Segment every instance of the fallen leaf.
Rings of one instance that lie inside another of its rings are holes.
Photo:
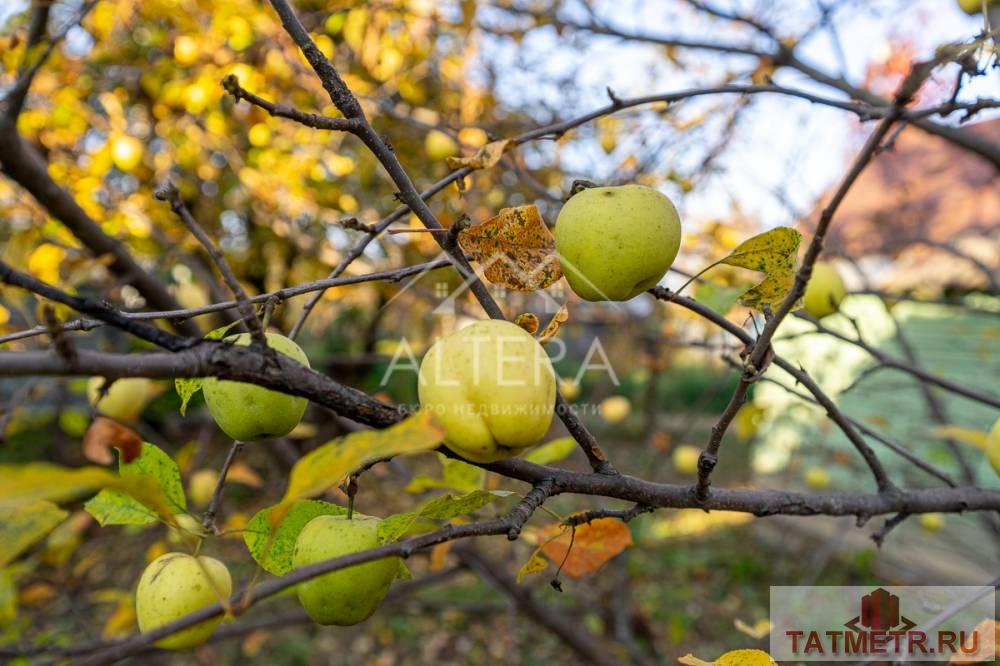
[[[454,544],[453,540],[436,545],[431,551],[430,560],[430,572],[438,572],[444,569],[446,562],[447,556]]]
[[[969,654],[965,654],[961,657],[951,656],[950,663],[962,665],[994,661],[997,655],[997,647],[1000,643],[1000,623],[992,619],[984,619],[970,632],[966,633],[967,639],[963,645],[969,649]],[[979,634],[977,651],[973,653],[972,648],[974,642],[972,638],[973,634]]]
[[[752,638],[759,640],[769,635],[773,625],[768,619],[763,619],[758,621],[751,625],[739,619],[734,619],[734,627],[740,632]]]
[[[240,462],[236,462],[231,465],[226,477],[227,483],[231,481],[255,488],[260,488],[263,484],[263,480],[254,470],[244,463]]]
[[[543,545],[541,551],[549,561],[558,566],[565,560],[561,571],[574,579],[596,572],[608,561],[633,544],[629,527],[622,521],[612,518],[602,518],[581,525],[575,527],[575,535],[561,523],[555,523],[539,529],[539,537],[543,539],[553,535],[558,535]]]
[[[467,167],[474,169],[480,169],[489,168],[495,165],[501,158],[504,152],[510,143],[509,138],[488,143],[480,148],[477,152],[470,156],[464,157],[448,157],[446,161],[449,168],[456,169]]]
[[[554,236],[544,223],[535,205],[515,207],[502,209],[498,215],[477,225],[466,228],[459,233],[458,240],[460,247],[483,267],[485,278],[490,282],[517,291],[533,291],[546,288],[562,277],[562,270],[556,253]]]
[[[88,428],[83,438],[82,445],[82,451],[85,458],[95,463],[107,465],[114,463],[114,456],[110,449],[116,448],[121,451],[122,460],[127,464],[140,455],[143,441],[141,437],[128,427],[112,419],[98,415]]]

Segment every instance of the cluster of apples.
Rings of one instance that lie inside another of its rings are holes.
[[[549,429],[554,412],[557,379],[550,360],[538,341],[521,327],[503,320],[480,321],[436,342],[426,354],[420,366],[418,389],[422,409],[431,410],[447,431],[446,446],[469,460],[489,464],[516,455],[541,441]],[[573,291],[588,301],[628,300],[659,283],[677,255],[681,236],[680,219],[671,200],[654,189],[636,185],[589,188],[570,198],[558,216],[555,237],[563,271]],[[225,564],[213,558],[171,551],[151,562],[140,578],[136,598],[139,630],[147,632],[232,595],[232,581]],[[203,382],[206,405],[217,424],[229,437],[242,442],[267,440],[286,435],[299,424],[307,405],[306,399],[252,385],[212,377]],[[397,574],[399,559],[390,557],[325,574],[297,586],[299,601],[313,620],[324,625],[354,625],[370,617],[381,603]],[[292,558],[295,569],[336,557],[377,547],[380,518],[356,515],[315,517],[298,534]],[[120,380],[103,396],[99,395],[100,378],[87,388],[98,411],[123,420],[134,420],[151,390],[149,380]],[[817,317],[835,310],[844,293],[842,281],[818,265],[805,297],[807,307]],[[221,615],[158,641],[160,648],[181,649],[204,643],[222,619]],[[296,343],[280,334],[266,333],[268,346],[308,367],[308,357]],[[688,446],[677,467],[694,472],[698,449]],[[234,345],[249,345],[252,338],[246,333],[225,338]]]

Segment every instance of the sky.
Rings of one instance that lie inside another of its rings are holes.
[[[743,213],[757,218],[763,228],[795,223],[798,215],[812,211],[817,201],[842,177],[873,123],[860,127],[852,114],[785,97],[760,95],[743,116],[733,142],[718,164],[719,172],[688,193],[668,191],[685,218],[695,222],[731,216],[734,201]],[[669,65],[661,46],[627,43],[611,38],[591,37],[583,53],[553,29],[534,30],[519,48],[490,54],[516,70],[506,81],[501,77],[501,89],[513,104],[565,95],[565,91],[551,91],[531,83],[542,73],[561,74],[577,71],[573,103],[580,107],[563,109],[564,118],[607,104],[605,88],[609,86],[622,98],[660,93],[719,82],[726,60],[714,53],[688,51],[687,62],[695,64],[684,73]],[[928,58],[939,44],[969,39],[982,29],[982,18],[965,16],[952,0],[875,0],[842,10],[836,24],[844,54],[845,76],[853,83],[863,82],[868,63],[886,59],[894,39],[905,38],[914,44],[919,58]],[[596,14],[607,23],[623,31],[746,43],[747,32],[725,31],[718,20],[705,21],[680,2],[667,3],[637,0],[596,1]],[[834,74],[841,71],[840,59],[826,30],[798,46],[797,54],[806,61]],[[783,7],[777,21],[788,34],[798,34],[810,21],[815,3],[811,0],[794,0],[770,4]],[[787,68],[776,73],[775,82],[832,97],[843,96]],[[966,84],[961,100],[979,96],[1000,97],[1000,70]],[[568,158],[597,179],[610,168],[599,151],[582,149]],[[671,169],[671,161],[684,165],[687,145],[665,146],[665,157],[655,165],[659,169]],[[694,108],[708,108],[718,113],[738,100],[733,96],[695,103]],[[752,3],[717,1],[719,7],[741,7]],[[522,55],[525,50],[542,55],[534,59]],[[942,74],[942,82],[953,80],[954,73]],[[986,120],[992,115],[984,111],[976,120]],[[751,67],[754,59],[742,60]]]

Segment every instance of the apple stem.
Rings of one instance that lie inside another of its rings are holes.
[[[347,481],[345,491],[348,497],[347,519],[351,521],[353,517],[355,497],[358,490],[357,475],[351,475]]]

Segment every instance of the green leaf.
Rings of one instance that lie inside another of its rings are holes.
[[[120,491],[106,488],[101,490],[96,496],[87,501],[84,505],[84,509],[96,519],[101,526],[114,525],[144,525],[151,524],[157,521],[157,513],[153,511]]]
[[[442,479],[437,479],[423,475],[415,477],[408,485],[405,490],[412,493],[418,493],[433,489],[450,489],[465,493],[480,489],[485,485],[486,471],[481,468],[459,460],[453,459],[439,453],[438,457],[443,467]]]
[[[270,514],[277,507],[273,506],[262,510],[253,516],[246,526],[244,533],[244,540],[252,557],[268,572],[275,575],[282,575],[293,570],[292,557],[297,537],[306,524],[316,517],[323,515],[346,515],[347,509],[338,505],[318,500],[300,500],[293,505],[279,525],[272,538]]]
[[[181,400],[180,412],[182,416],[186,415],[186,411],[188,403],[193,396],[202,388],[203,378],[177,378],[175,381],[175,389]],[[211,331],[203,337],[207,340],[219,340],[225,337],[229,330],[240,322],[236,321]]]
[[[386,518],[379,526],[380,541],[384,543],[394,542],[412,531],[423,531],[424,521],[444,521],[471,513],[494,501],[512,495],[510,491],[495,491],[477,490],[457,498],[450,494],[446,494],[429,502],[416,512],[399,514]]]
[[[401,454],[422,452],[436,448],[443,441],[445,430],[434,421],[430,412],[419,412],[384,430],[359,431],[321,446],[300,458],[292,468],[284,497],[271,514],[272,525],[278,523],[293,503],[300,499],[317,495],[337,484],[352,472],[371,462],[384,458]]]
[[[58,507],[55,503],[44,500],[38,500],[15,507],[0,508],[0,541],[3,545],[0,551],[0,569],[6,565],[45,536],[68,516],[68,512]]]
[[[175,461],[155,445],[144,442],[139,456],[129,463],[119,462],[119,473],[123,479],[128,479],[159,489],[166,501],[170,514],[186,513],[186,500],[179,470]],[[102,526],[111,525],[141,525],[153,523],[157,520],[157,512],[129,495],[112,488],[106,488],[83,506]]]
[[[397,572],[396,577],[397,580],[408,580],[412,579],[412,575],[402,559],[399,559]]]
[[[802,238],[799,232],[789,227],[777,227],[744,241],[719,263],[721,263],[766,273],[764,280],[744,293],[739,300],[742,304],[759,310],[767,306],[774,308],[786,298],[794,283],[797,251]]]
[[[721,287],[709,282],[704,282],[699,284],[695,290],[695,299],[700,303],[708,307],[717,313],[724,316],[728,313],[746,291],[745,287]]]
[[[185,416],[188,403],[193,396],[202,388],[203,378],[175,378],[175,389],[181,400],[180,411],[181,415]]]
[[[541,465],[547,465],[562,460],[572,453],[577,446],[576,441],[570,437],[566,437],[557,439],[542,445],[528,452],[522,457],[527,461]]]

